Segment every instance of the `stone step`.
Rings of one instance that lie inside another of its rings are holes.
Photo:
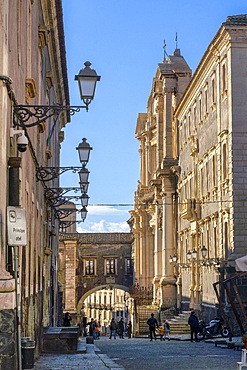
[[[180,334],[189,333],[190,331],[190,327],[186,321],[186,323],[178,322],[173,322],[169,320],[171,333],[176,334]]]

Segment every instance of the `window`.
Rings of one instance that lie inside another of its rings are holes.
[[[203,189],[204,185],[204,181],[203,170],[203,166],[200,171],[200,183],[201,187],[200,188],[201,198],[203,197],[204,191],[204,187]]]
[[[196,127],[197,121],[197,109],[195,104],[194,106],[194,127]]]
[[[131,258],[127,258],[126,261],[126,274],[131,274],[132,272]]]
[[[227,157],[226,144],[223,144],[223,148],[222,153],[223,151],[223,157],[222,162],[223,160],[223,172],[222,170],[223,179],[224,181],[227,177]]]
[[[222,69],[222,93],[224,94],[226,91],[226,66],[227,65],[223,64]]]
[[[217,229],[215,225],[214,230],[214,257],[217,257],[218,253],[217,251],[218,249],[217,242],[218,238]]]
[[[209,165],[207,161],[206,163],[206,190],[208,193],[209,189]]]
[[[115,259],[106,259],[105,262],[105,272],[107,275],[112,274],[116,274],[116,266]]]
[[[95,260],[93,259],[89,259],[91,260],[85,260],[85,275],[95,275]]]
[[[205,116],[209,115],[208,114],[208,92],[207,87],[206,85],[204,96],[204,100],[205,112]]]
[[[202,122],[202,106],[201,97],[199,100],[199,122]]]
[[[226,222],[224,222],[224,234],[225,250],[225,256],[223,257],[227,258],[228,254],[228,223]]]
[[[212,171],[213,179],[212,177],[213,187],[217,186],[216,185],[216,169],[215,156],[213,156],[212,161]]]
[[[213,78],[212,81],[212,103],[213,105],[216,104],[216,89],[215,78]]]

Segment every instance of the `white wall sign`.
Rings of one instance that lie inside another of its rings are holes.
[[[8,207],[7,208],[7,218],[8,240],[8,245],[13,246],[26,246],[27,242],[26,239],[26,218],[25,209],[18,207],[14,207],[10,206]]]

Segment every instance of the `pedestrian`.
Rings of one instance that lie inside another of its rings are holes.
[[[94,337],[95,340],[95,326],[96,326],[95,323],[94,318],[91,318],[91,321],[87,324],[89,327],[89,336],[90,336]]]
[[[94,335],[94,339],[99,339],[100,335],[99,324],[96,320],[95,322]]]
[[[112,318],[110,325],[110,336],[109,338],[110,340],[113,335],[115,340],[116,338],[116,336],[117,324],[114,318]]]
[[[127,327],[127,330],[128,338],[131,338],[132,332],[132,324],[130,320]]]
[[[156,339],[156,335],[155,330],[157,326],[158,329],[158,323],[156,319],[155,317],[154,319],[154,314],[152,313],[150,318],[147,321],[148,326],[149,324],[150,340],[151,342],[153,339],[153,335],[154,337],[155,341]]]
[[[122,317],[118,323],[118,334],[121,339],[124,339],[123,332],[124,334],[124,322]]]
[[[70,313],[68,312],[66,312],[63,319],[63,326],[68,327],[71,325],[70,323],[72,319]]]
[[[199,328],[199,321],[196,315],[194,310],[192,310],[190,316],[188,320],[188,324],[190,325],[191,338],[191,342],[193,342],[193,338],[195,337],[195,342],[198,342],[197,335]]]
[[[159,327],[160,340],[162,340],[160,341],[164,340],[164,332],[165,334],[164,328],[161,324]]]
[[[164,325],[164,341],[167,337],[168,341],[170,341],[170,325],[168,321],[169,320],[165,320]]]

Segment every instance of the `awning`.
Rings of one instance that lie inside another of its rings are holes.
[[[247,271],[247,255],[245,256],[244,256],[235,260],[236,267],[236,271]]]

